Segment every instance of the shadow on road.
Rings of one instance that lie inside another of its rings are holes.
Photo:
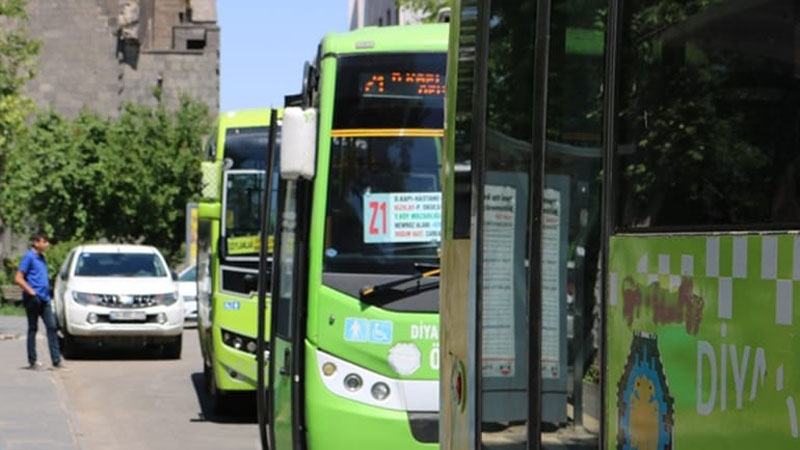
[[[80,347],[77,355],[71,355],[66,359],[71,360],[153,360],[164,359],[162,349],[158,346],[134,347],[114,345],[94,346],[85,345]]]
[[[226,414],[217,414],[212,409],[212,400],[206,388],[204,373],[198,372],[191,374],[190,378],[195,390],[200,408],[197,418],[191,419],[191,422],[202,422],[206,421],[215,423],[236,424],[255,424],[258,422],[255,396],[251,393],[237,393],[229,394],[231,403],[230,412]]]

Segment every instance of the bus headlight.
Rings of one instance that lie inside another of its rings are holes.
[[[372,385],[371,392],[372,396],[378,401],[382,401],[386,399],[390,394],[390,390],[389,386],[385,383],[381,382],[378,382]]]
[[[352,373],[347,375],[344,379],[344,384],[345,388],[349,391],[354,392],[358,390],[362,387],[363,382],[360,376],[356,374]]]
[[[322,371],[324,375],[329,377],[333,375],[336,371],[336,365],[330,362],[326,362],[322,367]]]

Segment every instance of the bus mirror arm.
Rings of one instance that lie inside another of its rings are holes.
[[[218,239],[218,245],[217,247],[220,259],[225,260],[227,257],[227,240],[224,235],[220,235]]]

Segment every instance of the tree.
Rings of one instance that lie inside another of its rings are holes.
[[[106,202],[116,206],[98,212],[106,229],[106,237],[113,240],[126,241],[141,239],[160,248],[168,258],[174,258],[179,250],[185,228],[184,218],[186,202],[199,194],[201,177],[200,170],[202,139],[210,130],[210,119],[205,104],[183,97],[176,113],[170,114],[161,103],[155,108],[127,105],[115,127],[111,130],[103,159],[107,181],[103,194]]]
[[[27,30],[25,26],[28,18],[25,10],[26,0],[0,0],[0,172],[4,165],[4,156],[24,126],[25,121],[33,110],[33,104],[31,100],[21,94],[21,87],[34,76],[34,69],[35,59],[39,51],[39,43],[27,37]]]
[[[450,5],[449,0],[396,0],[396,4],[398,8],[403,8],[420,12],[425,22],[431,22],[436,20],[436,13],[442,8]]]
[[[66,120],[52,112],[39,115],[8,155],[8,170],[1,176],[0,208],[4,220],[17,230],[40,228],[49,233],[55,241],[88,241],[104,239],[114,242],[142,242],[158,247],[168,259],[176,258],[180,249],[184,227],[185,204],[199,193],[200,181],[201,141],[211,126],[206,105],[184,97],[177,111],[169,112],[160,104],[154,108],[128,104],[118,119],[107,119],[83,110],[75,120]]]

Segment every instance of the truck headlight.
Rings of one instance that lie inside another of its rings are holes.
[[[88,293],[78,292],[73,291],[72,296],[75,302],[82,305],[87,305],[91,304],[94,305],[99,304],[101,299],[98,295]]]
[[[178,300],[178,295],[174,292],[172,293],[158,294],[154,296],[154,299],[157,304],[168,306],[173,304]]]

